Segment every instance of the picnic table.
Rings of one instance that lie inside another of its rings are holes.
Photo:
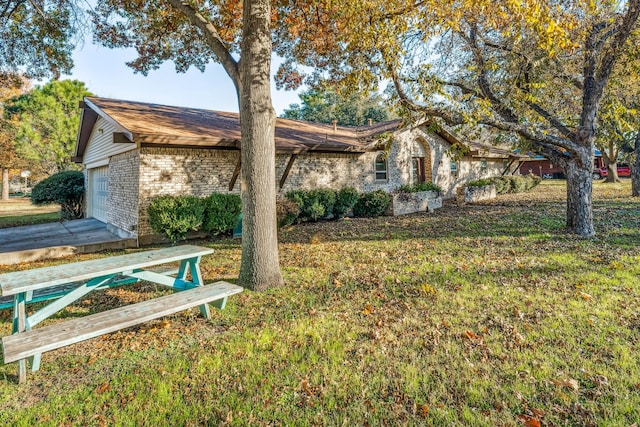
[[[241,292],[241,287],[222,281],[204,286],[199,265],[202,256],[212,254],[212,249],[189,245],[172,247],[74,263],[0,274],[0,296],[5,299],[0,301],[0,309],[13,307],[13,334],[2,338],[4,363],[18,361],[18,375],[20,383],[26,381],[26,361],[30,361],[32,372],[39,369],[42,353],[194,307],[198,305],[203,316],[210,319],[209,303],[215,301],[218,308],[223,309],[229,296]],[[93,291],[137,282],[142,280],[166,286],[178,292],[149,300],[86,316],[73,318],[34,329],[36,325]],[[31,314],[27,313],[27,304],[43,301],[47,303]],[[158,269],[158,266],[180,262],[178,269]]]

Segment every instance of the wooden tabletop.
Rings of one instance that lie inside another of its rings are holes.
[[[171,262],[179,261],[190,258],[211,254],[213,249],[190,245],[184,245],[175,247],[169,247],[156,250],[137,252],[129,254],[54,266],[0,274],[0,295],[14,295],[20,293],[73,282],[85,281],[97,277],[109,275]]]

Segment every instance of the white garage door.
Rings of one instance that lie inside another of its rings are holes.
[[[89,192],[88,217],[92,217],[103,222],[107,222],[108,202],[108,166],[101,167],[88,170],[89,183],[88,188]]]

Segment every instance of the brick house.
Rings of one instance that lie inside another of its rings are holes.
[[[91,97],[87,97],[81,104],[82,110],[74,161],[83,164],[87,186],[86,215],[105,222],[110,230],[122,236],[137,237],[142,244],[152,235],[146,212],[150,201],[155,196],[167,194],[189,194],[205,196],[215,192],[240,193],[240,131],[238,114]],[[277,118],[275,131],[277,188],[280,196],[293,189],[309,189],[323,187],[338,189],[349,186],[361,191],[383,190],[392,191],[401,185],[430,180],[442,187],[445,198],[454,197],[456,188],[471,180],[504,174],[517,156],[506,150],[471,142],[463,144],[451,133],[443,129],[431,130],[434,126],[401,127],[401,121],[384,122],[358,128],[313,123]],[[465,155],[453,160],[451,146]]]

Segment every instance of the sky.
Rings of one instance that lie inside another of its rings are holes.
[[[63,78],[82,80],[89,90],[97,96],[127,100],[223,111],[238,112],[237,98],[233,84],[220,64],[210,63],[204,73],[192,67],[187,73],[177,73],[172,62],[164,63],[160,69],[149,72],[148,77],[135,72],[124,64],[136,58],[136,52],[132,49],[109,49],[92,43],[87,39],[83,46],[78,46],[73,57],[75,65],[71,75],[63,76]],[[272,96],[274,108],[279,116],[291,104],[300,102],[297,92],[277,90],[272,82]],[[274,60],[272,64],[274,71],[278,64]]]

